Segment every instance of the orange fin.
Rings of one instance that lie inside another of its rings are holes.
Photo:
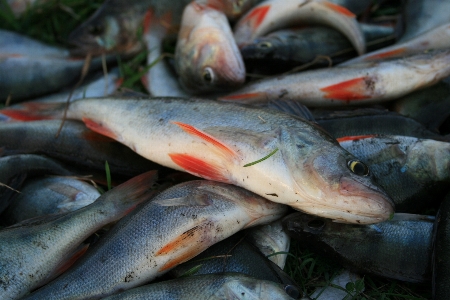
[[[219,100],[230,101],[241,101],[241,100],[245,101],[258,100],[265,96],[265,93],[263,92],[257,92],[255,93],[237,94],[226,96],[220,97]]]
[[[344,100],[342,101],[360,100],[370,98],[371,96],[370,90],[374,88],[373,84],[374,84],[373,80],[369,77],[361,77],[349,80],[319,89],[327,94],[323,98],[331,99]]]
[[[49,282],[63,273],[71,267],[79,258],[83,256],[88,249],[90,244],[84,244],[86,245],[81,245],[72,253],[68,256],[67,255],[67,259],[60,263],[60,265],[49,274],[46,278],[44,282],[44,284],[48,283]]]
[[[107,136],[103,135],[102,135],[91,130],[86,129],[82,134],[82,138],[88,141],[99,142],[107,143],[116,142],[115,140]]]
[[[143,30],[145,34],[149,32],[150,28],[150,25],[152,21],[153,17],[153,9],[148,9],[146,13],[145,14],[143,21]]]
[[[168,153],[173,162],[182,168],[186,171],[194,175],[207,179],[222,182],[229,183],[229,179],[225,175],[221,167],[204,161],[191,155],[178,153]]]
[[[395,57],[399,55],[404,53],[406,50],[406,48],[402,47],[404,48],[400,48],[389,51],[384,52],[376,54],[371,55],[366,57],[365,60],[378,59],[390,58]]]
[[[181,263],[186,261],[195,256],[201,252],[208,247],[212,242],[208,243],[208,239],[210,235],[209,231],[214,228],[214,224],[209,220],[204,220],[199,224],[177,236],[176,238],[165,245],[156,253],[156,256],[164,255],[168,255],[180,252],[178,256],[174,258],[169,261],[159,269],[161,271],[169,269]]]
[[[116,89],[120,88],[124,81],[124,79],[125,78],[121,77],[119,78],[115,81],[115,85]]]
[[[0,113],[13,119],[19,121],[33,121],[40,120],[53,119],[58,118],[60,110],[64,108],[65,104],[57,103],[45,103],[29,102],[27,103],[22,103],[20,108],[10,108],[1,109]]]
[[[117,139],[117,135],[112,131],[106,127],[102,124],[95,121],[91,119],[87,118],[82,118],[82,120],[88,128],[104,136],[106,136],[116,140]]]
[[[378,135],[359,135],[357,136],[349,136],[341,137],[336,139],[339,143],[349,141],[353,141],[363,139],[375,137]]]
[[[212,136],[188,124],[183,123],[174,121],[172,121],[172,123],[177,125],[184,131],[190,134],[198,137],[210,144],[214,145],[216,147],[226,154],[227,156],[231,156],[233,157],[237,156],[236,152]]]
[[[323,4],[325,5],[336,12],[337,12],[344,15],[348,17],[356,17],[355,14],[354,14],[346,8],[344,7],[330,2],[324,1]]]
[[[271,5],[265,5],[258,7],[249,12],[249,14],[240,22],[242,23],[247,22],[251,22],[251,26],[254,30],[255,29],[260,26],[269,10],[271,7]]]

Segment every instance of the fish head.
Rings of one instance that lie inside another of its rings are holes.
[[[208,92],[220,90],[228,90],[243,84],[245,80],[245,66],[241,55],[234,41],[228,22],[222,13],[212,9],[204,8],[202,12],[211,15],[193,26],[186,26],[181,28],[175,54],[176,64],[176,68],[179,75],[181,84],[188,90],[192,92]]]
[[[302,295],[298,288],[292,285],[284,285],[273,282],[264,280],[259,280],[249,277],[240,275],[239,277],[229,277],[214,294],[217,298],[226,299],[298,299],[300,295]]]
[[[104,17],[100,17],[92,18],[82,24],[69,35],[68,42],[75,47],[71,50],[71,54],[75,56],[86,56],[87,54],[98,55],[114,51],[117,46],[118,46],[120,38],[120,25],[117,19],[106,16]]]
[[[394,212],[394,204],[390,198],[377,184],[367,165],[342,148],[334,138],[320,128],[316,131],[303,130],[301,133],[290,128],[282,131],[281,136],[283,148],[280,148],[285,163],[289,169],[293,191],[298,199],[287,204],[296,209],[312,214],[332,219],[336,222],[363,224],[369,224],[381,222],[391,217]],[[314,145],[314,150],[309,146]]]
[[[274,41],[270,38],[265,37],[261,37],[256,39],[250,43],[244,45],[241,49],[242,56],[246,59],[257,59],[270,58],[274,55],[276,48],[276,41]]]

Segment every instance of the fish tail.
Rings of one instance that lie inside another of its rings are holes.
[[[122,212],[121,217],[132,211],[137,205],[149,199],[155,192],[152,188],[153,185],[157,179],[157,171],[150,171],[137,176],[114,188],[105,194],[94,203],[98,204],[102,206],[106,201],[114,206],[114,210]]]
[[[66,103],[47,103],[31,102],[26,103],[22,103],[21,105],[9,108],[8,107],[0,110],[0,114],[9,117],[13,121],[31,121],[51,119],[57,119],[63,116],[66,105]]]

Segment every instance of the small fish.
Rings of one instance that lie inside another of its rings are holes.
[[[283,218],[283,225],[292,237],[304,242],[310,248],[338,262],[351,270],[411,282],[424,282],[431,279],[432,233],[435,218],[431,216],[404,214],[398,213],[390,220],[374,225],[339,224],[328,220],[300,213],[295,213]]]
[[[413,119],[385,109],[364,108],[339,110],[334,109],[313,109],[312,113],[316,122],[329,133],[336,138],[341,138],[349,136],[376,135],[398,135],[409,136],[418,138],[437,139],[442,139],[442,136],[436,131],[429,130],[422,124]]]
[[[259,250],[273,262],[278,265],[282,269],[284,269],[285,264],[287,257],[287,252],[289,252],[290,244],[290,237],[285,231],[282,226],[281,220],[265,225],[253,228],[248,230],[249,239]]]
[[[0,231],[0,250],[2,254],[0,258],[0,298],[5,299],[17,299],[43,284],[54,276],[59,274],[66,269],[71,257],[81,253],[74,253],[85,239],[102,227],[121,218],[140,203],[148,199],[153,193],[150,189],[155,179],[155,172],[151,171],[134,178],[104,194],[95,202],[81,209],[72,212],[55,215],[49,219],[32,219]]]
[[[382,102],[398,98],[419,89],[436,83],[450,75],[450,50],[440,50],[411,56],[395,60],[361,63],[331,68],[307,71],[294,74],[265,79],[249,84],[237,91],[225,96],[220,97],[219,100],[246,103],[264,103],[270,100],[285,98],[297,101],[312,107],[323,107],[353,105],[357,105]],[[405,80],[395,80],[401,77]]]
[[[103,4],[91,17],[72,32],[69,36],[69,43],[75,46],[70,53],[75,56],[85,56],[89,53],[95,56],[105,53],[127,54],[128,55],[136,53],[143,48],[143,44],[138,33],[141,27],[144,33],[150,23],[159,23],[171,31],[176,31],[180,24],[182,14],[184,9],[192,0],[171,0],[167,1],[155,0],[106,0]],[[254,0],[245,0],[241,1],[229,0],[199,0],[199,4],[205,4],[212,7],[217,7],[224,10],[228,15],[239,15],[249,7]]]
[[[255,7],[240,19],[234,28],[234,35],[237,43],[240,48],[255,39],[277,29],[300,25],[320,24],[332,27],[344,34],[350,41],[360,55],[365,52],[365,44],[364,37],[353,13],[346,8],[330,2],[322,0],[296,0],[292,1],[276,0],[266,0]]]
[[[0,158],[0,214],[4,211],[13,199],[20,192],[18,190],[28,176],[49,174],[64,175],[74,175],[74,173],[65,166],[55,160],[43,156],[31,154],[24,154],[22,155],[13,155]]]
[[[444,50],[450,48],[450,22],[425,32],[408,40],[394,44],[394,45],[380,49],[377,51],[371,52],[347,61],[339,65],[341,66],[347,66],[355,63],[391,59],[426,52],[430,50]]]
[[[112,174],[119,174],[127,176],[135,176],[149,170],[161,169],[161,167],[138,155],[127,147],[111,139],[86,128],[83,123],[77,121],[69,120],[65,122],[58,136],[56,136],[61,125],[61,120],[39,120],[31,122],[11,122],[0,125],[0,140],[4,141],[1,145],[3,155],[22,154],[43,154],[73,164],[90,169],[104,171],[105,165],[105,161],[107,161]],[[33,102],[26,102],[20,105],[33,108]]]
[[[350,136],[337,139],[342,147],[366,163],[368,167],[377,179],[377,183],[393,198],[397,212],[414,213],[418,212],[429,206],[433,199],[439,199],[447,192],[450,181],[450,143],[428,139],[421,139],[413,137],[402,136],[363,135],[365,136]]]
[[[105,298],[105,300],[142,300],[149,299],[149,294],[153,300],[188,300],[192,299],[203,300],[235,299],[238,300],[250,299],[271,300],[288,300],[297,299],[290,288],[270,281],[260,280],[238,273],[227,273],[223,274],[213,274],[180,278],[147,285],[127,291]]]
[[[12,32],[0,30],[0,70],[0,101],[4,101],[10,96],[11,101],[16,102],[29,97],[36,97],[46,93],[54,92],[72,83],[81,76],[81,72],[84,64],[84,60],[70,57],[67,50],[50,46]],[[98,69],[101,65],[101,57],[93,60],[90,66],[90,70]],[[116,58],[111,56],[106,59],[109,61]]]
[[[228,21],[223,13],[215,9],[192,2],[185,9],[183,15],[175,53],[175,64],[182,86],[189,91],[194,92],[207,92],[219,90],[225,90],[238,87],[245,82],[245,66],[242,57],[236,44]]]
[[[323,26],[314,26],[303,28],[278,30],[256,39],[241,48],[241,52],[248,69],[255,69],[260,73],[261,68],[265,74],[274,74],[288,71],[297,66],[309,63],[321,56],[329,57],[334,65],[354,57],[357,55],[347,38],[341,33],[331,28]],[[368,44],[368,51],[373,51],[386,46],[391,45],[394,41],[393,35],[394,31],[393,27],[360,24],[362,30],[366,41]],[[328,66],[331,62],[327,59],[318,60],[314,66]],[[374,46],[369,46],[370,41],[374,43]]]
[[[164,166],[187,172],[206,179],[238,185],[272,201],[289,205],[298,210],[331,218],[339,222],[362,223],[376,223],[388,219],[393,211],[391,200],[375,183],[374,179],[368,172],[356,173],[348,167],[350,162],[362,163],[339,146],[335,139],[317,126],[307,121],[285,113],[208,100],[171,98],[135,99],[92,98],[71,102],[67,112],[67,118],[82,120],[90,129],[119,141],[146,158]],[[44,104],[29,110],[2,109],[0,113],[13,118],[25,120],[40,118],[61,117],[65,106],[56,108]]]
[[[76,266],[52,282],[33,293],[24,299],[71,299],[100,298],[144,284],[165,273],[180,264],[194,257],[212,245],[245,228],[273,221],[287,213],[287,206],[271,202],[245,190],[231,185],[209,181],[191,181],[174,186],[166,190],[120,221],[96,243],[95,248],[84,256]]]
[[[99,191],[90,184],[76,179],[55,176],[55,177],[34,178],[25,182],[21,189],[21,192],[13,201],[2,215],[2,222],[7,226],[12,225],[27,219],[53,214],[63,213],[77,210],[94,202],[100,195]]]
[[[247,230],[239,232],[220,242],[215,244],[194,258],[176,267],[169,272],[168,274],[177,278],[183,276],[197,276],[205,274],[232,272],[242,273],[262,280],[267,280],[291,286],[293,290],[297,290],[297,295],[301,294],[297,285],[293,279],[289,277],[286,273],[271,261],[256,247],[252,243]]]

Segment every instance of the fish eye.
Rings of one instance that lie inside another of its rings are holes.
[[[300,292],[295,286],[291,285],[285,285],[284,288],[285,292],[291,297],[295,299],[298,299],[300,295]]]
[[[214,78],[214,74],[213,70],[209,67],[205,67],[207,68],[204,68],[202,76],[203,80],[208,84],[211,84],[213,82]]]
[[[269,42],[266,41],[258,43],[258,47],[264,49],[271,48],[272,46],[273,45]]]
[[[308,222],[307,225],[309,228],[314,229],[320,230],[321,229],[325,226],[325,222],[323,220],[317,219],[315,219]]]
[[[355,174],[361,176],[368,176],[369,174],[369,169],[365,164],[360,161],[356,160],[349,160],[347,164],[349,169]]]
[[[93,35],[97,36],[101,35],[104,31],[104,27],[102,25],[98,24],[96,25],[91,25],[88,29],[89,33]]]

